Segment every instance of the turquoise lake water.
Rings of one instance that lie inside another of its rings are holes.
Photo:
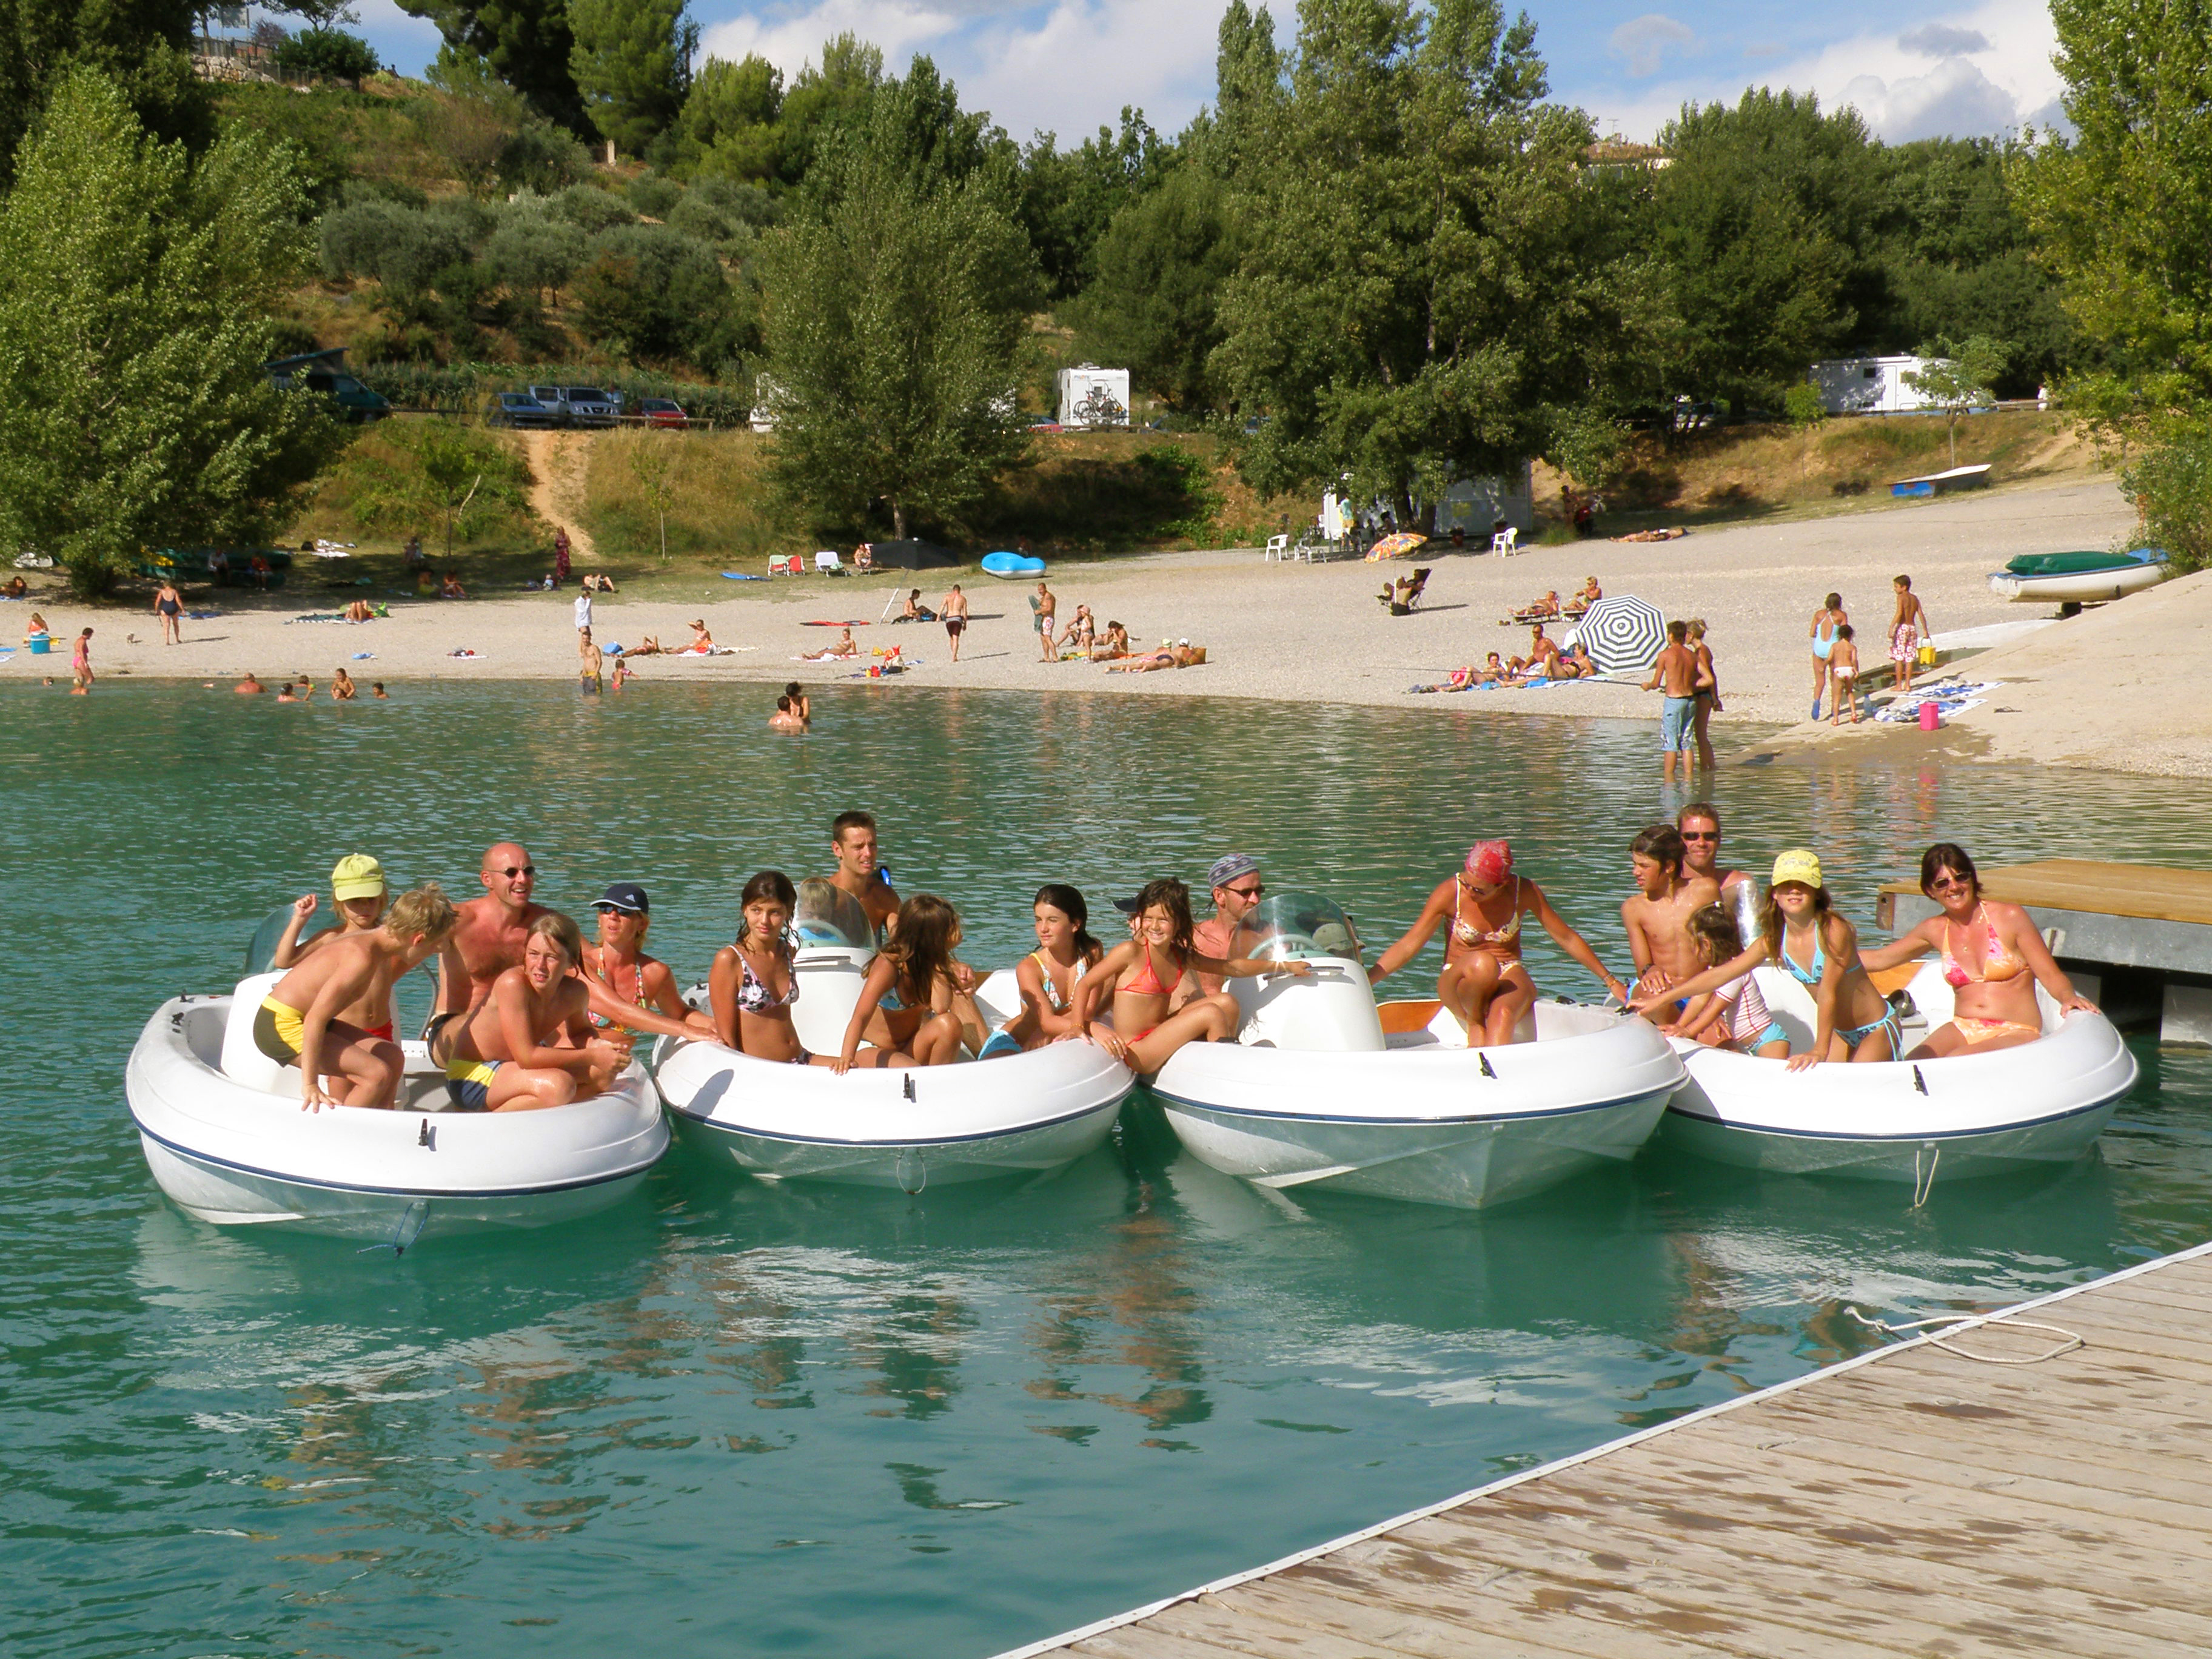
[[[625,1206],[566,1231],[426,1242],[401,1259],[318,1239],[222,1231],[186,1218],[152,1186],[122,1099],[125,1056],[161,998],[228,987],[253,926],[355,849],[465,894],[489,840],[524,839],[546,901],[580,912],[610,879],[642,879],[655,900],[654,949],[692,978],[732,926],[738,886],[762,865],[819,873],[836,810],[874,810],[901,889],[942,891],[963,908],[971,962],[997,966],[1029,947],[1026,901],[1042,880],[1073,879],[1094,902],[1239,847],[1261,855],[1271,885],[1320,888],[1355,912],[1371,948],[1394,936],[1474,834],[1510,834],[1523,868],[1617,967],[1629,836],[1680,803],[1657,781],[1653,727],[1197,701],[830,690],[806,739],[769,734],[759,689],[651,687],[596,702],[550,686],[407,688],[394,703],[298,708],[145,684],[76,697],[7,690],[0,902],[17,956],[0,1170],[2,1629],[16,1656],[557,1654],[981,1656],[1238,1569],[1856,1351],[1844,1302],[1897,1315],[2021,1298],[2203,1239],[2212,1185],[2212,1059],[2134,1042],[2144,1074],[2094,1161],[2054,1175],[1944,1187],[1917,1212],[1902,1188],[1759,1177],[1659,1151],[1489,1215],[1261,1192],[1196,1166],[1140,1100],[1111,1147],[1043,1184],[893,1194],[763,1185],[680,1146]],[[2063,854],[2205,866],[2206,787],[2051,771],[1820,772],[1732,769],[1717,787],[1735,855],[1754,866],[1802,840],[1822,850],[1838,901],[1866,927],[1877,883],[1907,874],[1928,839],[1958,838],[1985,862]],[[1540,986],[1589,997],[1596,988],[1546,945],[1531,953]],[[1435,951],[1390,991],[1426,995]]]

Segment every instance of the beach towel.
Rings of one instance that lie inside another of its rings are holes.
[[[351,654],[351,659],[358,661],[364,660],[374,660],[375,653],[368,652],[357,652]]]
[[[741,581],[766,580],[766,577],[744,573],[726,570],[721,573],[724,579]]]
[[[1917,724],[1920,707],[1924,702],[1936,703],[1941,718],[1947,720],[1954,714],[1981,705],[1990,693],[2001,687],[2004,682],[1969,683],[1948,682],[1916,689],[1909,694],[1893,698],[1871,716],[1879,723]]]
[[[800,625],[816,627],[834,627],[843,628],[871,625],[866,619],[851,619],[848,620],[810,620],[803,622]]]

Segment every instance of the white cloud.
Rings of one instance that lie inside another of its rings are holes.
[[[846,32],[882,49],[887,68],[902,74],[911,53],[947,36],[961,27],[963,19],[951,9],[897,0],[821,0],[808,9],[774,16],[743,15],[708,26],[702,33],[701,54],[735,61],[757,53],[783,70],[787,80],[810,62],[818,62],[823,43]]]
[[[1840,100],[1856,106],[1869,128],[1891,143],[1903,143],[1934,136],[1994,133],[2019,124],[2020,112],[2017,100],[1962,57],[1945,60],[1925,75],[1885,80],[1872,75],[1856,77],[1842,88]]]
[[[1630,76],[1640,78],[1656,74],[1662,64],[1662,56],[1670,48],[1686,48],[1698,40],[1695,32],[1687,25],[1661,14],[1646,14],[1615,27],[1608,39],[1612,54],[1626,58]]]

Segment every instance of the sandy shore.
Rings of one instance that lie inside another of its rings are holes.
[[[862,649],[898,644],[920,661],[903,684],[1290,699],[1458,710],[1476,708],[1561,716],[1656,717],[1658,698],[1626,684],[1577,684],[1550,689],[1415,696],[1407,688],[1524,644],[1527,630],[1498,625],[1507,611],[1551,587],[1565,593],[1595,574],[1608,594],[1639,594],[1670,616],[1707,619],[1727,708],[1716,725],[1771,728],[1805,718],[1812,672],[1805,639],[1811,613],[1831,588],[1878,641],[1890,616],[1890,577],[1910,571],[1939,633],[2034,614],[1992,597],[1984,578],[2015,554],[2107,546],[2127,532],[2133,517],[2113,483],[2101,479],[1984,493],[1806,521],[1715,529],[1658,545],[1592,541],[1500,559],[1469,553],[1439,556],[1420,611],[1393,619],[1373,595],[1403,564],[1270,565],[1250,549],[1054,563],[1049,576],[1064,617],[1086,602],[1100,622],[1122,620],[1139,646],[1182,637],[1208,647],[1212,660],[1188,671],[1134,675],[1039,659],[1024,583],[995,581],[974,570],[928,574],[921,585],[933,605],[953,576],[967,585],[975,619],[955,665],[941,628],[877,623],[897,584],[885,577],[729,583],[730,596],[701,608],[617,594],[598,604],[601,641],[687,638],[687,618],[702,613],[729,657],[644,659],[636,667],[647,683],[673,678],[831,684],[857,665],[793,660],[836,637],[808,619],[855,620]],[[162,647],[155,617],[38,599],[59,643],[88,621],[95,627],[94,667],[105,676],[165,676],[226,684],[249,668],[270,684],[304,671],[323,683],[343,664],[359,679],[569,678],[575,672],[572,590],[440,603],[392,598],[391,617],[362,625],[291,621],[301,611],[339,607],[352,593],[313,585],[345,572],[336,561],[299,574],[301,587],[206,621],[186,621],[182,647]],[[0,677],[68,676],[65,647],[46,659],[19,652],[0,666]],[[27,605],[6,619],[20,629]]]

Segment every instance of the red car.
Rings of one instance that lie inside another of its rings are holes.
[[[640,413],[645,423],[654,427],[684,428],[689,424],[688,416],[679,404],[668,398],[642,398],[639,404]]]

